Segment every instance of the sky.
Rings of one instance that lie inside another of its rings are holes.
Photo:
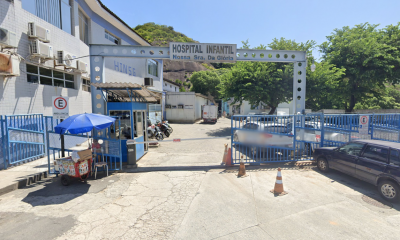
[[[274,0],[204,0],[200,1],[186,0],[154,0],[148,1],[126,0],[100,0],[131,27],[150,22],[158,24],[171,26],[176,30],[193,39],[203,43],[220,43],[237,44],[238,48],[242,46],[241,41],[248,39],[251,48],[262,44],[266,45],[274,39],[282,37],[304,43],[308,40],[313,40],[320,44],[326,41],[326,36],[330,36],[334,29],[368,22],[372,24],[378,24],[382,27],[400,22],[400,0],[296,0]],[[318,60],[321,56],[317,47],[313,52],[313,56]]]

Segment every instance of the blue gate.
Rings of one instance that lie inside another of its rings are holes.
[[[39,158],[44,156],[46,151],[45,140],[45,131],[43,119],[43,114],[27,114],[25,115],[12,115],[0,116],[1,140],[0,140],[2,147],[1,149],[2,153],[2,158],[0,161],[5,169],[10,166]]]
[[[238,164],[242,159],[244,163],[256,164],[274,162],[282,162],[293,161],[312,160],[312,154],[315,148],[330,146],[340,146],[352,140],[363,139],[374,139],[387,141],[400,142],[400,114],[355,114],[333,115],[325,115],[322,113],[313,113],[305,115],[289,115],[285,116],[267,115],[238,115],[232,116],[231,123],[231,130],[232,138],[231,142],[232,164]],[[364,127],[360,121],[361,116],[365,116],[369,121]],[[365,131],[360,131],[362,127]]]

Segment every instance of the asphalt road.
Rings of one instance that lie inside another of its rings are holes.
[[[223,141],[214,139],[199,141],[194,149],[193,142],[163,143],[160,148],[151,149],[151,153],[158,157],[153,163],[149,153],[143,160],[154,166],[183,166],[172,171],[165,171],[134,173],[117,173],[107,177],[100,174],[98,180],[89,180],[88,184],[76,182],[67,187],[62,186],[58,178],[52,178],[43,183],[0,196],[0,239],[142,239],[319,239],[397,239],[400,234],[400,205],[387,203],[381,200],[373,186],[338,172],[322,174],[313,165],[272,164],[256,167],[247,167],[247,177],[237,178],[237,168],[221,169],[210,169],[206,167],[221,163]],[[174,124],[174,138],[189,136],[189,131],[199,134],[199,136],[227,131],[225,124],[221,121],[220,125],[184,124]],[[269,191],[274,187],[277,171],[277,167],[281,167],[284,187],[288,194],[277,198]],[[210,155],[197,156],[210,150]],[[195,166],[206,166],[191,169],[191,163]],[[174,159],[182,154],[186,157]],[[163,156],[168,160],[162,162]]]

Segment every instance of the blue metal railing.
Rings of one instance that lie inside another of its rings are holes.
[[[11,115],[1,116],[2,146],[4,168],[13,165],[35,159],[44,156],[46,151],[45,138],[45,132],[43,118],[43,114],[26,114],[24,115]]]
[[[277,162],[307,160],[312,160],[312,150],[318,147],[329,146],[339,146],[350,141],[360,139],[374,139],[387,141],[400,142],[400,114],[346,114],[336,115],[332,114],[326,115],[322,113],[311,113],[313,114],[301,115],[280,116],[272,115],[236,115],[231,117],[231,129],[232,139],[231,143],[232,162],[237,165],[242,157],[244,162],[255,164],[267,162]],[[368,131],[362,133],[360,127],[360,116],[366,116],[369,120],[366,126]],[[272,134],[271,141],[267,142],[248,141],[251,140],[256,140],[258,136],[262,136],[262,134]],[[250,139],[238,139],[239,134],[246,135]],[[291,144],[289,136],[293,139]],[[278,142],[283,139],[288,141]]]

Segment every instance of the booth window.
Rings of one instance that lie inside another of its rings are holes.
[[[83,78],[82,81],[82,87],[83,91],[91,92],[91,88],[90,83],[91,85],[90,79],[87,79]]]
[[[70,88],[74,89],[74,75],[73,75],[58,71],[55,71],[50,69],[39,67],[35,65],[26,64],[27,74],[27,81],[31,83],[60,87]]]
[[[151,59],[148,59],[148,74],[158,77],[158,62],[155,61]]]
[[[89,34],[88,23],[88,19],[83,13],[80,9],[79,11],[79,34],[80,40],[84,42],[84,43],[88,45],[89,44],[89,40],[88,38]]]
[[[71,34],[72,24],[72,19],[70,0],[22,0],[22,8],[42,19],[61,29],[70,34]]]
[[[107,31],[105,31],[105,38],[109,40],[117,45],[121,44],[120,43],[120,40],[116,37]]]
[[[112,117],[119,117],[121,126],[118,121],[115,121],[115,130],[114,132],[114,127],[110,128],[112,129],[111,135],[112,133],[112,137],[118,139],[118,138],[125,139],[131,139],[131,112],[129,111],[124,111],[118,110],[120,111],[109,111],[109,115]],[[118,134],[121,133],[121,136]]]

